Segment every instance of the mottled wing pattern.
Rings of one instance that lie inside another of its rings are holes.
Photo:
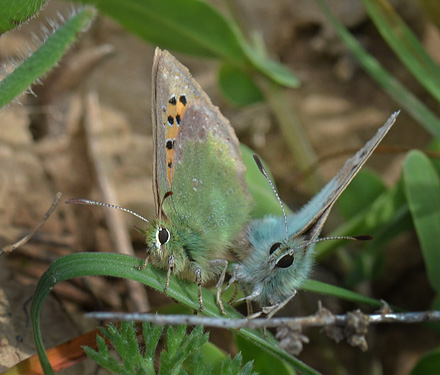
[[[180,130],[180,122],[185,112],[187,103],[197,99],[201,99],[209,102],[209,99],[195,80],[191,76],[190,72],[167,51],[163,51],[156,48],[153,65],[152,106],[154,152],[153,163],[153,189],[155,200],[156,209],[159,210],[160,202],[166,192],[171,190],[172,179],[174,172],[174,152],[175,142]]]

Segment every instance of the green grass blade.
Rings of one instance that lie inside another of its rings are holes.
[[[94,9],[90,7],[86,7],[66,21],[64,25],[60,26],[37,50],[0,83],[0,108],[10,102],[34,83],[39,78],[47,72],[56,64],[57,64],[67,50],[78,37],[78,34],[82,32],[90,23],[93,18],[95,13]]]
[[[38,11],[47,0],[0,0],[0,34],[1,34],[18,26],[27,20],[38,12]]]
[[[361,65],[380,86],[415,119],[429,132],[436,137],[440,139],[440,119],[409,91],[397,80],[386,71],[379,62],[366,52],[357,41],[332,14],[325,0],[316,0],[337,33],[357,59]]]
[[[381,301],[368,297],[362,295],[352,291],[339,287],[321,282],[314,280],[308,280],[302,285],[301,289],[306,291],[328,295],[344,299],[350,301],[358,303],[363,303],[375,307],[381,307]]]
[[[165,1],[149,0],[80,0],[81,3],[86,2],[94,5],[103,13],[118,21],[127,29],[155,45],[178,52],[199,56],[219,58],[236,63],[242,63],[246,60],[238,39],[240,34],[233,23],[226,18],[212,6],[206,2],[198,0],[169,0]]]
[[[397,55],[401,61],[416,78],[437,101],[440,102],[440,70],[436,63],[433,61],[415,35],[403,21],[386,0],[362,0],[370,17],[375,24],[382,36]]]
[[[440,222],[440,178],[430,160],[423,152],[413,150],[409,153],[404,164],[403,174],[405,183],[405,190],[412,217],[421,247],[428,276],[430,283],[434,290],[440,293],[440,274],[439,270],[440,260],[440,248],[439,244]]]
[[[140,282],[158,290],[163,290],[166,279],[166,271],[155,268],[150,265],[143,271],[139,271],[133,267],[142,264],[142,260],[124,255],[111,253],[77,253],[60,258],[53,263],[39,281],[33,299],[31,309],[31,320],[33,328],[35,345],[43,369],[46,375],[54,374],[45,352],[40,329],[40,312],[45,299],[56,284],[72,278],[86,276],[109,276],[126,278]],[[279,348],[276,341],[270,337],[266,339],[261,333],[246,329],[241,329],[238,334],[251,341],[273,355],[284,360],[290,365],[304,374],[318,374],[316,371]],[[168,295],[194,310],[198,310],[198,293],[196,284],[183,281],[171,277]],[[240,314],[230,306],[225,305],[226,315],[222,316],[216,304],[215,294],[203,288],[204,314],[211,317],[242,318]]]

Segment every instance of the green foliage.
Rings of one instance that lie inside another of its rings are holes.
[[[440,373],[440,348],[426,354],[419,360],[411,371],[410,375],[436,375]]]
[[[275,362],[270,354],[266,352],[261,351],[260,347],[256,345],[252,342],[245,340],[240,336],[236,335],[236,344],[238,348],[241,352],[245,361],[253,361],[253,369],[260,374],[269,375],[289,375],[297,373],[289,366],[283,361],[279,360]]]
[[[90,7],[86,7],[66,21],[64,25],[60,26],[37,50],[10,74],[3,79],[0,83],[0,107],[10,103],[13,99],[24,91],[57,64],[68,49],[77,39],[79,34],[87,28],[95,14],[94,9]]]
[[[339,36],[369,75],[401,106],[429,132],[435,137],[440,138],[440,119],[423,103],[413,94],[403,86],[400,82],[384,69],[380,63],[372,55],[368,54],[358,41],[356,40],[332,14],[325,0],[316,0]],[[411,58],[414,62],[418,60],[417,53],[413,51]],[[394,26],[385,21],[384,27],[392,30]],[[393,49],[399,49],[399,45],[394,45]],[[375,4],[379,0],[374,0]],[[385,0],[380,1],[385,2]]]
[[[27,20],[31,17],[36,14],[46,1],[47,0],[0,0],[0,34],[1,34],[18,26]]]
[[[136,329],[134,322],[121,322],[120,329],[111,324],[106,328],[101,328],[101,332],[105,339],[98,334],[97,338],[98,350],[94,350],[89,347],[84,347],[86,354],[98,364],[116,374],[124,375],[145,374],[172,375],[188,374],[199,375],[214,373],[211,364],[205,362],[201,350],[208,343],[209,333],[203,333],[203,326],[196,327],[187,335],[187,326],[169,327],[166,331],[163,348],[160,353],[160,359],[157,372],[155,366],[155,360],[158,344],[163,332],[163,328],[147,323],[142,323],[142,334],[144,339],[145,347],[139,347]],[[226,356],[221,363],[218,375],[253,375],[251,360],[242,367],[242,358],[239,352],[234,359]],[[105,338],[118,354],[118,359],[114,358],[106,344]]]
[[[405,190],[411,213],[418,236],[426,266],[429,280],[433,289],[440,294],[440,274],[437,267],[440,263],[440,249],[438,243],[438,233],[440,233],[440,178],[432,163],[422,152],[413,150],[409,153],[404,164],[404,172]]]
[[[251,66],[276,82],[289,87],[294,87],[298,86],[298,80],[287,68],[275,61],[269,59],[260,53],[246,41],[235,22],[221,13],[208,3],[200,0],[170,0],[166,1],[144,0],[127,0],[123,2],[116,0],[81,0],[81,3],[88,3],[96,6],[100,12],[113,18],[126,28],[152,44],[175,51],[198,56],[217,58],[240,67],[245,70]]]
[[[223,64],[220,69],[219,74],[219,84],[222,92],[229,101],[239,106],[244,106],[260,102],[264,99],[263,94],[248,74],[235,66],[231,64]]]

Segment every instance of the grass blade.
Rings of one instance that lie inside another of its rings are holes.
[[[316,0],[330,22],[333,26],[336,32],[357,59],[361,65],[380,86],[415,119],[429,132],[435,137],[440,138],[440,119],[426,106],[409,91],[397,80],[384,69],[381,64],[364,50],[360,44],[344,27],[332,14],[325,0]]]
[[[86,7],[66,21],[64,25],[60,26],[37,50],[0,83],[0,107],[7,104],[33,84],[37,79],[41,77],[57,64],[67,50],[77,39],[79,34],[87,28],[93,18],[95,13],[94,9],[90,7]]]
[[[386,0],[362,0],[370,17],[375,24],[382,36],[397,55],[401,61],[416,78],[437,101],[440,102],[440,70],[436,63],[433,61],[415,35],[403,21]]]
[[[440,263],[440,248],[438,244],[439,240],[440,226],[440,178],[431,162],[427,156],[421,152],[413,150],[409,153],[405,161],[403,173],[404,177],[406,195],[411,213],[422,251],[428,276],[430,283],[434,290],[440,293],[440,273],[438,270]]]

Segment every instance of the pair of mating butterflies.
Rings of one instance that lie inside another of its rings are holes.
[[[394,123],[397,113],[393,114],[372,139],[346,163],[336,176],[298,213],[282,217],[268,217],[251,221],[250,214],[252,204],[245,181],[245,171],[238,140],[229,122],[211,102],[207,95],[189,73],[188,69],[178,62],[169,52],[156,49],[152,75],[154,161],[153,166],[153,189],[156,211],[156,218],[149,225],[144,232],[147,246],[147,257],[141,269],[150,262],[155,266],[168,271],[165,292],[168,287],[171,273],[184,280],[196,281],[199,287],[199,303],[202,310],[201,284],[209,280],[217,280],[217,301],[222,311],[221,288],[228,265],[227,259],[232,253],[240,260],[230,268],[232,276],[231,281],[239,283],[245,291],[251,292],[244,299],[258,302],[261,307],[278,307],[291,298],[310,272],[313,259],[313,247],[331,209],[338,198],[366,161]],[[110,205],[80,199],[69,201],[73,203]],[[260,171],[268,177],[260,162],[255,158]]]

